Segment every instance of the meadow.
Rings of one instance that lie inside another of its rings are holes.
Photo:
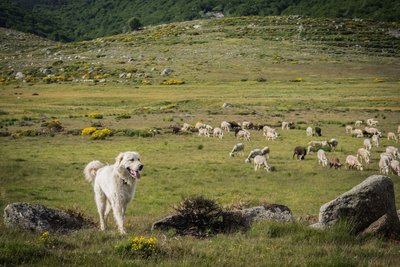
[[[373,148],[371,163],[362,171],[341,169],[336,170],[318,165],[315,153],[308,155],[304,161],[292,160],[293,150],[296,145],[306,146],[309,141],[336,138],[339,142],[337,150],[328,154],[338,156],[343,163],[347,155],[355,155],[363,140],[345,133],[345,125],[353,125],[356,120],[376,119],[383,134],[397,131],[400,115],[398,41],[384,40],[388,46],[384,53],[376,47],[381,31],[370,33],[372,26],[359,34],[369,39],[365,47],[341,46],[329,39],[314,41],[316,31],[331,24],[327,20],[314,28],[314,35],[291,33],[296,24],[290,21],[277,30],[272,19],[251,18],[240,20],[205,21],[159,26],[129,35],[121,35],[82,43],[45,45],[52,53],[59,49],[64,58],[61,68],[55,66],[55,56],[42,56],[43,47],[27,48],[19,43],[13,58],[3,53],[0,67],[3,75],[8,64],[30,70],[31,76],[24,82],[3,78],[0,87],[0,209],[13,202],[27,202],[76,211],[98,222],[92,187],[84,180],[82,170],[88,162],[95,159],[112,164],[119,152],[133,150],[140,152],[144,168],[135,199],[128,207],[126,216],[127,236],[120,236],[110,215],[110,229],[104,233],[97,229],[85,230],[66,236],[26,232],[7,228],[0,222],[0,265],[45,266],[156,266],[396,266],[400,260],[400,247],[398,243],[370,236],[358,237],[349,235],[344,224],[323,232],[307,227],[317,218],[320,206],[355,186],[371,175],[378,174],[379,155],[387,145],[399,145],[382,137],[379,148]],[[284,204],[290,208],[296,220],[292,225],[267,222],[256,223],[247,231],[227,235],[221,234],[203,239],[176,235],[172,232],[151,231],[152,223],[173,212],[173,207],[184,198],[199,195],[212,199],[224,207],[254,206],[266,203]],[[195,133],[173,135],[170,127],[201,121],[216,127],[224,120],[242,122],[246,120],[276,127],[280,135],[276,141],[267,141],[260,131],[251,130],[251,141],[245,141],[245,156],[230,158],[228,154],[237,141],[233,133],[226,133],[223,139],[200,137]],[[45,63],[60,71],[66,71],[73,64],[65,60],[69,55],[85,57],[86,63],[78,62],[77,72],[87,72],[91,65],[103,76],[106,69],[111,76],[101,83],[99,78],[76,80],[61,79],[50,83],[32,73]],[[121,253],[121,246],[125,246],[132,237],[157,237],[158,253],[148,258]],[[269,164],[275,170],[269,173],[262,171],[255,172],[252,165],[243,163],[249,150],[266,146],[271,148]],[[80,132],[90,126],[111,129],[114,134],[103,140],[94,140]],[[126,72],[133,64],[136,68],[135,73],[144,74],[133,80],[118,79],[118,71]],[[148,69],[157,64],[157,71],[169,66],[175,70],[171,77],[160,77]],[[397,208],[400,207],[400,178],[390,174],[394,184]],[[306,137],[305,129],[309,126],[322,128],[322,137]],[[279,126],[282,121],[295,121],[295,129],[281,130]],[[163,79],[179,79],[186,83],[179,85],[163,85]],[[202,32],[195,34],[185,29],[199,23],[203,24]],[[48,124],[56,120],[62,127],[62,131],[49,131]],[[128,54],[135,55],[134,63],[119,63]],[[223,103],[230,103],[232,107],[222,108]]]

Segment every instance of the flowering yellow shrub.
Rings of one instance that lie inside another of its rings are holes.
[[[90,135],[96,131],[97,129],[94,127],[86,127],[88,128],[84,128],[82,131],[81,135]]]
[[[142,236],[138,236],[140,237],[135,237],[131,239],[132,244],[131,245],[133,253],[137,253],[142,256],[148,257],[152,255],[157,252],[158,249],[157,244],[157,239],[154,237],[146,238]]]
[[[96,131],[92,133],[91,138],[96,140],[100,139],[104,139],[112,134],[112,131],[109,129],[105,128],[101,130],[96,130]]]
[[[185,82],[181,80],[171,79],[169,80],[163,81],[162,84],[165,85],[180,85],[185,83]]]
[[[303,82],[304,80],[304,78],[300,77],[298,77],[292,80],[289,81],[293,82]]]
[[[87,116],[90,118],[95,119],[102,119],[103,117],[103,115],[99,113],[91,113]]]

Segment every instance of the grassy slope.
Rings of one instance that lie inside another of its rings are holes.
[[[62,46],[49,46],[50,55],[43,48],[27,47],[20,41],[13,50],[12,40],[8,39],[10,50],[2,53],[1,70],[10,65],[20,71],[51,66],[58,60],[64,60],[60,69],[85,59],[87,65],[100,66],[112,74],[105,84],[83,83],[44,84],[34,75],[30,83],[8,82],[0,87],[1,115],[2,130],[12,132],[29,129],[39,129],[42,122],[56,116],[68,130],[85,128],[98,121],[84,116],[92,112],[104,113],[103,125],[113,129],[142,129],[203,121],[216,127],[222,120],[251,121],[276,125],[283,120],[297,121],[297,129],[280,132],[281,137],[275,142],[265,140],[260,132],[252,131],[252,140],[246,143],[246,150],[267,145],[271,147],[270,165],[277,169],[273,173],[254,172],[251,165],[244,165],[244,157],[228,158],[228,152],[237,141],[231,133],[222,140],[200,138],[195,135],[171,135],[167,133],[151,138],[115,136],[105,141],[93,141],[83,136],[59,135],[47,137],[0,138],[2,159],[0,163],[0,209],[10,202],[24,201],[62,208],[73,208],[97,220],[92,190],[82,177],[82,169],[88,161],[95,159],[111,163],[119,151],[140,150],[145,167],[135,200],[127,209],[127,224],[129,235],[157,235],[163,254],[149,260],[122,258],[113,247],[127,239],[116,235],[114,223],[110,232],[87,231],[64,237],[55,236],[52,244],[38,243],[38,235],[9,230],[0,223],[0,260],[1,264],[72,265],[162,265],[167,266],[210,265],[240,266],[244,265],[337,266],[346,265],[395,266],[399,260],[398,244],[382,242],[374,238],[357,238],[346,235],[341,228],[325,233],[312,230],[299,223],[292,226],[269,223],[256,224],[249,232],[200,240],[189,238],[173,238],[172,233],[150,233],[150,223],[171,212],[171,206],[178,203],[182,196],[202,194],[226,206],[241,202],[253,205],[266,202],[284,204],[290,207],[296,218],[318,214],[319,207],[378,171],[377,160],[385,145],[396,145],[383,138],[382,146],[373,150],[372,163],[362,172],[344,170],[336,171],[318,166],[315,153],[302,162],[291,160],[293,147],[315,139],[322,140],[333,137],[339,140],[337,155],[343,162],[346,155],[355,153],[363,141],[345,134],[343,126],[358,119],[377,118],[384,133],[395,131],[399,122],[399,41],[374,30],[375,25],[362,25],[342,43],[329,39],[340,34],[326,26],[334,23],[327,21],[299,21],[315,31],[302,37],[296,33],[297,22],[283,19],[248,18],[216,21],[199,21],[151,28],[139,33]],[[146,74],[152,85],[141,85],[141,77],[130,80],[118,79],[119,69],[133,67]],[[175,71],[171,78],[186,80],[186,85],[172,86],[158,85],[166,77],[159,77],[159,71],[164,67],[172,67]],[[305,138],[305,127],[319,124],[323,130],[324,137]],[[400,193],[398,177],[392,176],[397,197]],[[175,102],[177,106],[166,112],[159,108]],[[233,103],[234,109],[221,109],[223,102]],[[373,45],[378,40],[387,46],[384,50]],[[116,119],[121,114],[131,114],[131,119]],[[196,24],[203,24],[200,33],[192,28]],[[303,82],[290,82],[297,77],[305,78]],[[367,38],[363,47],[353,46]],[[134,57],[134,62],[127,62],[127,57]],[[262,76],[267,82],[257,82]],[[22,126],[27,120],[32,126]],[[17,120],[9,126],[9,119]],[[377,83],[375,77],[384,80]]]

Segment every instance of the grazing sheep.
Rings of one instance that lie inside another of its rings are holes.
[[[389,175],[389,172],[391,164],[390,160],[386,157],[381,157],[379,163],[379,167],[380,173],[387,175]]]
[[[322,129],[319,127],[315,127],[315,134],[319,136],[322,136]]]
[[[365,135],[371,135],[369,136],[375,135],[379,135],[379,137],[382,137],[382,134],[378,129],[370,127],[366,127],[364,128],[365,132],[364,131]]]
[[[369,164],[370,160],[370,154],[369,150],[368,150],[364,148],[359,148],[357,151],[357,158],[359,158],[361,163],[366,162],[364,163]]]
[[[259,155],[266,156],[266,158],[270,158],[269,157],[270,150],[268,146],[267,146],[262,149],[258,149],[258,148],[251,150],[248,156],[245,161],[245,163],[249,163],[253,160],[255,156]]]
[[[238,139],[243,139],[247,141],[250,141],[250,132],[246,130],[239,130],[236,135]]]
[[[221,129],[225,131],[230,132],[230,131],[232,128],[231,124],[226,121],[223,121],[221,124]]]
[[[199,130],[200,129],[205,127],[205,124],[202,122],[198,122],[195,124],[195,128]]]
[[[210,133],[209,133],[208,129],[204,128],[200,128],[198,132],[198,136],[203,136],[210,137]]]
[[[306,131],[306,135],[309,136],[313,136],[313,131],[312,127],[307,127]]]
[[[382,158],[386,158],[389,162],[393,160],[394,159],[392,154],[390,153],[384,152],[380,154],[380,155],[381,160]]]
[[[353,129],[354,128],[350,125],[346,125],[345,130],[346,133],[352,133]]]
[[[307,155],[307,153],[306,148],[305,148],[301,146],[298,146],[294,149],[293,160],[296,154],[297,159],[300,160],[304,160],[306,155]]]
[[[181,131],[187,132],[191,130],[193,128],[190,124],[186,123],[184,123],[181,129]]]
[[[352,136],[356,136],[358,138],[364,137],[363,132],[363,131],[359,129],[355,129],[351,131]]]
[[[379,140],[379,136],[377,135],[373,135],[372,138],[372,144],[376,146],[377,147],[379,147],[379,143],[380,145]]]
[[[213,129],[213,136],[215,137],[219,137],[217,138],[222,139],[224,135],[223,130],[221,128],[217,127]]]
[[[363,124],[363,121],[359,120],[358,119],[355,123],[356,128],[357,127],[362,125],[360,124]]]
[[[372,118],[366,120],[366,124],[371,127],[373,127],[377,125],[378,123],[378,121],[377,121]]]
[[[272,169],[269,166],[265,157],[261,155],[258,155],[254,157],[254,162],[253,160],[254,166],[254,170],[257,171],[259,169],[264,168],[266,172],[268,172]]]
[[[332,151],[336,151],[335,150],[338,144],[338,141],[335,139],[333,138],[328,141],[327,142],[327,143],[331,149]]]
[[[312,148],[319,146],[325,146],[329,143],[326,141],[310,141],[308,144],[307,153],[310,154]]]
[[[335,157],[337,156],[332,156],[329,161],[330,168],[334,167],[336,169],[340,168],[343,165],[340,162],[339,158]]]
[[[233,130],[237,129],[241,129],[242,128],[240,124],[234,121],[229,121],[231,122],[227,122],[231,125],[231,129],[235,129]]]
[[[266,135],[266,139],[269,140],[273,140],[277,139],[278,135],[277,132],[267,132]]]
[[[363,165],[358,161],[357,157],[352,155],[348,155],[346,158],[345,166],[347,170],[348,169],[352,168],[350,169],[356,168],[358,170],[362,171],[363,169]]]
[[[178,134],[181,130],[182,129],[176,126],[170,126],[170,129],[172,129],[172,134]]]
[[[322,166],[326,166],[328,165],[328,161],[325,151],[321,149],[320,148],[317,152],[318,163],[322,165]]]
[[[398,140],[398,139],[395,133],[393,132],[388,132],[387,137],[388,140],[394,140],[397,144]]]
[[[395,175],[400,176],[400,162],[397,160],[392,160],[390,163],[390,164],[393,174],[397,174]]]
[[[234,146],[232,150],[229,154],[230,157],[233,157],[237,155],[243,155],[244,148],[244,144],[243,143],[239,143],[235,145]]]
[[[213,129],[213,127],[209,125],[205,125],[205,128],[210,132],[208,133],[212,133]]]
[[[365,139],[363,142],[363,144],[365,148],[366,149],[370,151],[372,147],[371,140],[369,139]]]
[[[261,155],[266,156],[267,159],[269,159],[270,148],[267,146],[266,146],[262,149],[261,150]]]
[[[389,146],[387,147],[386,148],[386,153],[391,154],[393,159],[398,158],[400,158],[400,149],[393,146]]]
[[[290,128],[294,123],[292,122],[287,122],[283,121],[281,125],[283,131],[285,129],[289,130]]]
[[[253,127],[253,123],[248,121],[244,121],[243,123],[242,121],[242,125],[243,129],[252,129]]]

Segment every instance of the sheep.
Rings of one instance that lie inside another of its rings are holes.
[[[294,149],[293,160],[296,154],[297,159],[300,160],[304,160],[306,155],[307,155],[307,152],[305,148],[301,146],[298,146]]]
[[[328,161],[325,151],[321,149],[320,148],[317,152],[318,163],[322,165],[322,166],[326,166],[328,165]]]
[[[184,123],[181,129],[181,131],[185,132],[189,131],[193,128],[190,124],[186,123]]]
[[[181,130],[181,128],[174,126],[172,126],[168,127],[172,129],[172,134],[178,134]]]
[[[382,134],[378,129],[370,127],[365,127],[364,130],[365,130],[364,134],[367,135],[379,135],[379,137],[382,137]]]
[[[205,125],[205,127],[208,131],[210,133],[213,131],[213,127],[209,125]]]
[[[312,148],[316,147],[317,146],[325,146],[329,143],[326,141],[311,141],[308,143],[307,152],[309,155],[310,153]]]
[[[335,150],[338,144],[338,141],[335,139],[333,138],[328,141],[327,142],[327,143],[331,149],[332,151],[336,151]]]
[[[359,120],[358,119],[355,123],[356,128],[357,127],[361,125],[362,123],[363,125],[363,121]]]
[[[271,168],[269,166],[265,157],[261,155],[258,155],[254,157],[254,162],[253,160],[254,166],[254,170],[257,171],[259,169],[264,168],[266,172],[270,172]]]
[[[262,149],[261,150],[261,155],[267,156],[266,157],[268,160],[269,158],[269,156],[270,150],[268,146],[266,146]]]
[[[199,130],[200,128],[204,128],[205,126],[206,125],[202,122],[198,122],[195,124],[195,128]]]
[[[231,124],[226,121],[223,121],[221,124],[221,129],[225,131],[230,132],[231,128],[232,130]]]
[[[350,125],[346,125],[345,128],[345,132],[348,133],[352,133],[353,129],[354,128]]]
[[[382,159],[383,158],[387,158],[385,159],[389,160],[389,162],[393,160],[394,159],[392,154],[390,153],[384,152],[380,154],[380,158]]]
[[[397,144],[398,140],[398,139],[395,133],[393,132],[388,132],[387,137],[388,140],[394,140]]]
[[[243,143],[239,143],[235,145],[234,146],[230,153],[229,154],[230,157],[234,157],[236,155],[243,155],[244,148],[244,144]]]
[[[253,127],[253,123],[248,121],[244,121],[243,123],[242,121],[242,125],[243,129],[252,129]]]
[[[352,136],[356,136],[358,138],[364,137],[362,130],[358,129],[355,129],[351,131]]]
[[[312,127],[307,127],[306,131],[306,135],[309,136],[313,136],[313,131]]]
[[[358,170],[363,171],[363,165],[358,161],[357,157],[352,155],[348,155],[346,158],[346,160],[345,165],[346,169],[355,168]]]
[[[235,130],[236,129],[241,129],[242,128],[240,124],[234,121],[229,121],[231,122],[227,122],[230,124],[231,128],[231,129]]]
[[[223,130],[221,128],[217,127],[213,129],[213,136],[215,137],[219,137],[217,138],[222,139],[224,135]]]
[[[366,124],[371,127],[376,126],[378,123],[378,121],[377,121],[372,118],[366,120]]]
[[[239,130],[236,136],[237,136],[238,139],[243,139],[247,141],[250,141],[250,132],[246,130]]]
[[[198,136],[203,136],[210,137],[210,133],[209,133],[208,129],[204,128],[200,128],[198,132]]]
[[[372,147],[371,140],[367,138],[367,140],[366,138],[363,142],[363,144],[365,148],[366,149],[370,151]]]
[[[390,146],[386,147],[385,151],[387,152],[385,153],[391,154],[393,159],[398,158],[400,158],[400,150],[397,148],[393,146]]]
[[[357,151],[357,158],[359,158],[361,163],[364,162],[367,164],[369,164],[370,160],[370,154],[369,150],[368,150],[364,148],[359,148]]]
[[[245,163],[249,163],[253,160],[255,156],[259,155],[266,156],[266,158],[270,158],[269,157],[270,150],[268,146],[267,146],[262,149],[258,149],[258,148],[252,150],[249,154],[245,161]]]
[[[394,160],[390,162],[390,164],[393,174],[397,174],[395,175],[400,176],[400,162],[398,160]]]
[[[389,171],[391,164],[390,160],[386,157],[381,157],[379,163],[379,167],[380,173],[387,175],[389,175]]]
[[[278,135],[277,132],[267,132],[266,135],[266,139],[269,140],[273,140],[277,139]]]
[[[330,168],[334,167],[336,169],[340,168],[343,165],[340,162],[339,158],[335,157],[337,156],[332,156],[329,161]]]
[[[287,122],[283,121],[281,125],[283,131],[285,129],[289,130],[289,129],[293,124],[293,122]]]
[[[377,147],[379,147],[379,143],[380,145],[379,140],[379,136],[377,135],[373,135],[372,138],[372,144],[376,146]]]
[[[315,127],[315,134],[319,136],[322,136],[322,129],[319,127]]]

